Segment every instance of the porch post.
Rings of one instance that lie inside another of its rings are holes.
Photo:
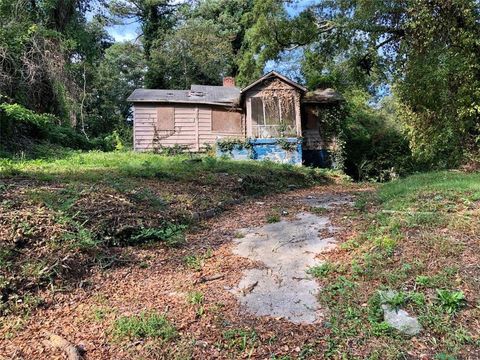
[[[249,138],[253,137],[252,118],[251,99],[249,96],[246,101],[246,118],[245,116],[246,122],[246,137]]]
[[[301,137],[302,136],[301,121],[301,99],[299,95],[295,95],[295,103],[296,127],[297,137]]]

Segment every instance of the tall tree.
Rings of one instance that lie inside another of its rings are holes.
[[[179,14],[179,8],[183,7],[180,3],[169,0],[111,0],[109,4],[110,11],[117,19],[123,23],[140,22],[141,34],[145,57],[149,65],[152,59],[152,49],[162,47],[166,36],[177,23]],[[146,86],[153,88],[163,88],[167,86],[165,73],[154,66],[149,66],[145,79]]]
[[[92,79],[91,90],[88,97],[88,129],[89,133],[94,135],[107,134],[126,125],[127,120],[131,118],[131,105],[126,100],[127,98],[134,89],[142,87],[146,71],[146,61],[144,56],[142,47],[140,45],[128,42],[116,43],[107,49],[104,57],[96,68],[95,77]]]

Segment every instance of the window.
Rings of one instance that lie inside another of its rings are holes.
[[[242,134],[242,126],[241,115],[239,112],[226,109],[212,109],[212,130],[213,132]]]
[[[251,97],[251,112],[253,131],[253,136],[261,138],[289,136],[296,136],[296,122],[295,97],[282,97],[282,98],[274,96],[275,97]]]
[[[175,130],[174,111],[174,107],[170,106],[161,106],[157,107],[157,117],[156,130],[163,131],[170,131]]]

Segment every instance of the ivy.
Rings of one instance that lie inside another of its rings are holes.
[[[240,149],[238,150],[247,149],[251,149],[252,145],[249,139],[245,139],[226,138],[228,139],[224,139],[217,141],[217,146],[221,151],[225,153],[229,153],[235,149]]]
[[[288,152],[292,152],[296,150],[298,143],[298,141],[290,141],[285,138],[278,138],[277,140],[277,144],[284,150]]]

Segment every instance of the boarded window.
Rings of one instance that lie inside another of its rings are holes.
[[[235,133],[237,134],[242,133],[242,129],[241,114],[235,111],[222,110],[218,109],[212,109],[212,131],[216,132],[225,133]]]
[[[306,129],[318,129],[319,127],[318,120],[317,122],[317,117],[314,112],[314,108],[310,107],[308,107],[305,109],[306,117],[306,126],[305,124]]]
[[[157,130],[168,130],[170,131],[175,130],[174,111],[174,107],[170,106],[159,106],[157,109]]]

